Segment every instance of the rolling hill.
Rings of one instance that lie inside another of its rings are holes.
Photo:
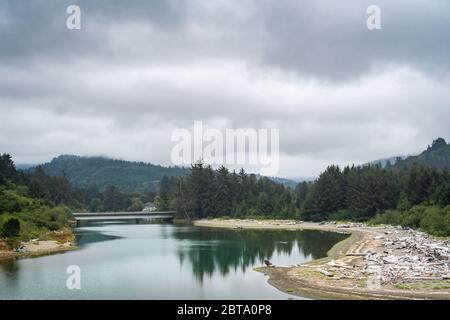
[[[104,190],[107,186],[114,185],[126,192],[141,192],[145,190],[154,188],[159,180],[165,175],[170,176],[182,176],[189,172],[189,169],[180,167],[165,167],[148,163],[140,162],[133,162],[102,157],[84,157],[72,155],[61,155],[42,165],[43,170],[48,174],[52,176],[65,176],[73,186],[83,188],[94,186],[98,187],[100,190]],[[28,170],[35,170],[33,168]]]

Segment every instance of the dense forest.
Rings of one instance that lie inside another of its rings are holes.
[[[243,169],[238,173],[229,171],[225,166],[214,171],[210,165],[199,162],[193,165],[188,176],[167,180],[156,200],[159,209],[174,209],[180,214],[191,218],[222,217],[226,216],[239,218],[246,217],[275,218],[309,220],[313,221],[336,220],[370,221],[380,223],[388,223],[423,229],[437,235],[450,235],[450,173],[446,168],[442,169],[415,163],[409,166],[381,168],[381,165],[349,166],[342,169],[337,166],[329,166],[318,178],[315,182],[305,182],[298,184],[294,190],[274,182],[267,178],[257,179],[254,174],[246,174]],[[449,147],[439,139],[422,155],[429,157],[429,153],[440,152]]]
[[[71,155],[62,155],[53,159],[49,162],[39,166],[47,174],[51,176],[64,176],[74,187],[81,188],[89,188],[94,187],[103,192],[110,186],[114,186],[124,192],[136,192],[143,193],[156,191],[159,181],[165,176],[182,176],[188,173],[189,169],[180,167],[165,167],[148,163],[119,160],[102,157],[83,157]],[[31,171],[35,170],[35,167],[28,170]]]

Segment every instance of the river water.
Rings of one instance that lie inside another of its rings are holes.
[[[92,223],[76,230],[79,250],[31,259],[23,259],[0,262],[0,299],[288,299],[293,297],[278,290],[268,284],[266,276],[252,269],[262,265],[264,259],[269,259],[273,264],[287,266],[323,257],[332,246],[347,236],[341,234],[317,231],[245,230],[228,230],[162,223],[142,224]],[[68,278],[74,279],[67,271],[69,266],[77,266],[80,272],[79,283],[82,288],[69,290],[67,286]]]

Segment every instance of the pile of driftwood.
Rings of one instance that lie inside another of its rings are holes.
[[[380,266],[380,274],[382,282],[394,284],[400,283],[413,282],[420,280],[441,280],[450,279],[450,242],[433,239],[423,233],[408,230],[406,236],[391,239],[387,239],[384,243],[384,252],[381,254],[378,253],[367,255],[366,259]]]
[[[375,236],[374,240],[384,241],[381,250],[370,252],[355,252],[347,254],[347,256],[359,256],[364,259],[360,264],[348,265],[341,263],[336,263],[334,260],[328,263],[327,270],[334,273],[337,277],[353,279],[366,279],[370,277],[379,279],[382,284],[390,284],[411,283],[423,280],[443,280],[450,279],[450,242],[431,238],[427,235],[423,233],[410,230],[406,230],[398,231],[394,229],[391,231],[386,231],[384,236]]]
[[[363,227],[364,225],[365,224],[356,222],[346,223],[339,223],[335,221],[322,221],[324,222],[320,222],[319,225],[330,225],[334,226],[338,228],[348,228]]]
[[[373,270],[373,275],[378,275],[383,283],[395,284],[402,283],[415,282],[421,280],[439,280],[450,279],[450,244],[446,241],[436,240],[423,233],[411,230],[407,230],[403,235],[399,237],[393,236],[387,237],[384,243],[384,251],[381,253],[369,253],[363,257],[367,262],[367,267]]]

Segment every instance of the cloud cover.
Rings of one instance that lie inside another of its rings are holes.
[[[383,157],[420,151],[437,136],[450,137],[450,89],[450,45],[447,38],[450,33],[450,2],[442,0],[377,1],[382,13],[382,30],[369,31],[366,27],[368,1],[354,1],[244,0],[76,1],[23,1],[5,0],[0,3],[0,152],[10,152],[18,162],[40,162],[62,153],[101,155],[166,164],[170,164],[171,132],[180,127],[191,128],[194,120],[202,120],[207,126],[220,128],[259,128],[272,127],[280,129],[281,176],[309,176],[317,174],[331,163],[343,164],[361,163]],[[79,4],[82,11],[82,30],[68,30],[65,26],[67,5]]]

